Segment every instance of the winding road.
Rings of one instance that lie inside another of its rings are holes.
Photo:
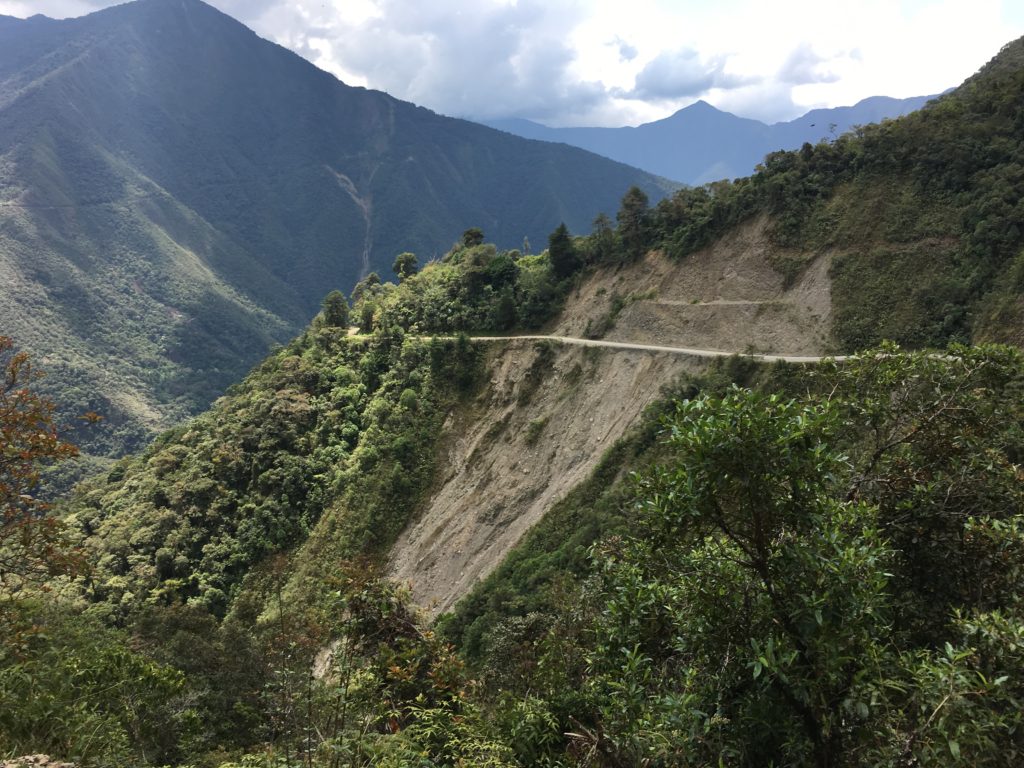
[[[658,352],[705,358],[716,358],[737,356],[767,362],[816,363],[826,359],[841,361],[848,359],[845,355],[811,356],[736,352],[626,342],[622,342],[553,335],[515,335],[511,336],[474,336],[469,338],[475,341],[505,341],[518,340],[553,341],[561,343],[580,346]]]

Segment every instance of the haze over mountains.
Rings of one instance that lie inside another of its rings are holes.
[[[525,236],[537,244],[563,219],[574,230],[586,229],[598,211],[614,212],[624,191],[635,183],[659,198],[664,184],[648,174],[577,149],[523,140],[467,121],[446,118],[379,92],[350,87],[198,0],[141,0],[74,20],[0,18],[0,285],[2,329],[43,359],[72,409],[92,408],[108,416],[101,433],[90,438],[98,449],[115,452],[208,403],[265,353],[273,342],[288,339],[308,322],[329,289],[348,289],[370,269],[388,273],[395,254],[413,250],[422,263],[444,252],[466,227],[478,226],[503,247],[520,247]]]
[[[526,138],[563,143],[582,148],[674,180],[695,185],[749,175],[770,151],[796,149],[806,142],[814,144],[822,140],[831,140],[854,127],[904,115],[922,107],[934,96],[925,96],[902,99],[876,96],[862,100],[853,106],[813,110],[792,121],[768,124],[722,111],[703,101],[699,101],[661,120],[633,127],[611,128],[585,127],[552,128],[529,120],[517,119],[485,121],[487,125]]]

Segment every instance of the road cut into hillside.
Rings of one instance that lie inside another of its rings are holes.
[[[488,349],[489,383],[473,403],[452,413],[444,427],[438,475],[419,516],[405,529],[389,555],[388,573],[410,584],[415,600],[432,616],[448,610],[482,578],[488,575],[549,509],[592,473],[604,452],[638,422],[646,406],[659,399],[683,376],[699,373],[717,358],[739,355],[766,362],[815,363],[827,358],[831,343],[830,254],[790,253],[770,244],[768,217],[757,217],[705,249],[676,260],[654,251],[632,264],[603,267],[588,275],[570,295],[563,312],[548,334],[474,337]],[[786,276],[779,269],[784,264],[799,265]]]

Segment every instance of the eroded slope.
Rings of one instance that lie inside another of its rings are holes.
[[[554,504],[591,473],[602,454],[634,424],[645,407],[658,396],[661,388],[685,372],[695,371],[705,364],[702,360],[672,354],[586,349],[543,342],[507,341],[493,352],[490,383],[471,409],[453,414],[445,425],[446,435],[441,462],[443,475],[422,516],[404,531],[392,551],[388,570],[393,577],[410,582],[415,599],[433,614],[449,609],[477,580],[492,571],[527,530]]]
[[[447,610],[480,579],[490,573],[545,512],[593,472],[604,452],[636,424],[643,410],[682,374],[699,372],[707,361],[669,353],[579,348],[554,342],[519,341],[493,342],[489,385],[470,409],[457,411],[447,420],[440,466],[445,468],[420,517],[403,532],[390,554],[389,574],[410,583],[416,600],[433,614]],[[609,340],[743,352],[748,350],[811,355],[828,352],[831,315],[828,253],[812,258],[799,254],[803,269],[789,281],[776,266],[798,258],[769,243],[767,217],[758,217],[708,248],[675,262],[654,251],[634,264],[594,271],[571,298],[553,333],[568,336],[594,336],[603,327]]]
[[[585,281],[558,324],[557,333],[572,336],[601,337],[612,340],[741,352],[749,351],[812,355],[830,352],[831,317],[830,254],[797,254],[772,243],[768,235],[770,219],[761,215],[741,225],[709,247],[674,261],[655,251],[615,271],[608,269],[598,270]],[[786,264],[803,264],[798,274],[787,279],[779,267]]]

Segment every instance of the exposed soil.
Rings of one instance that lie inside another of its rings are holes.
[[[487,575],[552,505],[588,476],[605,450],[616,442],[665,385],[684,372],[698,370],[706,361],[672,354],[580,348],[552,343],[550,363],[543,363],[543,377],[538,382],[527,374],[539,354],[533,341],[506,341],[494,355],[491,384],[472,409],[455,415],[446,426],[445,475],[421,518],[405,530],[393,549],[388,571],[393,577],[411,582],[414,599],[432,615],[450,608],[480,578]]]
[[[448,609],[496,566],[546,511],[592,472],[603,453],[635,423],[642,412],[680,374],[698,372],[708,360],[665,351],[594,348],[524,339],[491,340],[491,384],[472,406],[453,414],[445,424],[443,470],[421,517],[406,529],[392,550],[388,570],[393,577],[410,583],[415,600],[433,616]],[[592,336],[599,326],[607,340],[744,353],[750,351],[811,356],[829,352],[831,309],[828,254],[811,259],[790,285],[773,266],[789,256],[771,247],[766,236],[767,219],[759,217],[710,247],[676,262],[654,252],[637,263],[592,274],[572,297],[552,334],[571,337]],[[615,296],[621,299],[619,312],[612,312]]]
[[[593,336],[603,325],[611,327],[603,335],[604,339],[741,352],[752,351],[796,355],[814,355],[829,352],[831,323],[830,256],[814,257],[790,286],[773,266],[790,255],[770,244],[766,233],[768,218],[761,216],[736,229],[710,247],[676,261],[655,252],[614,272],[600,270],[584,281],[554,332],[566,336]],[[607,322],[617,297],[624,305],[612,323]]]

